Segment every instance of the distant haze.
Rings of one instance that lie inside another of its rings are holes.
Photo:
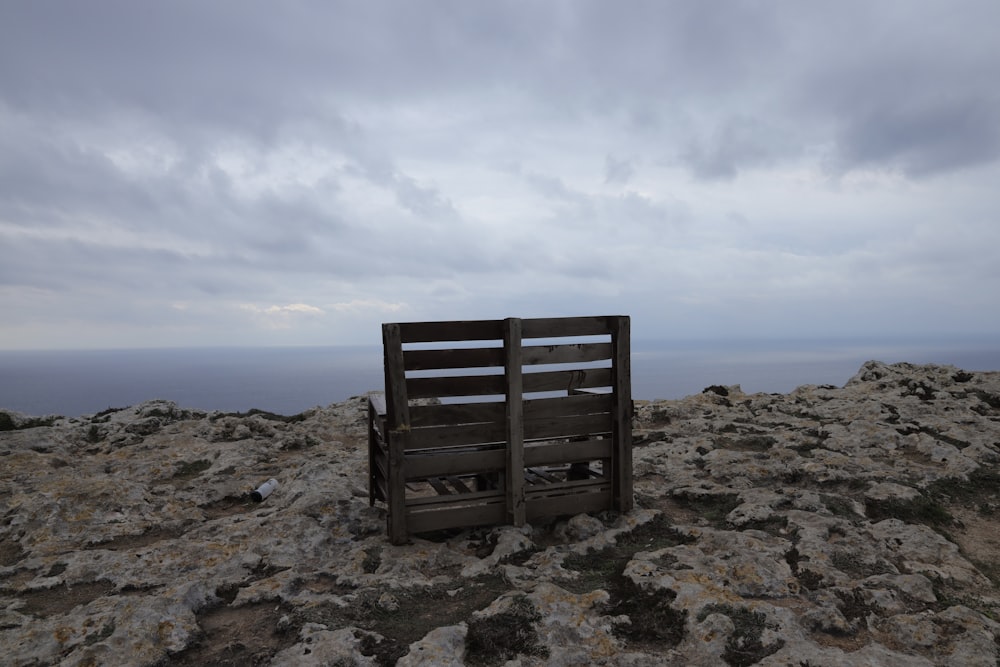
[[[0,3],[0,349],[109,348],[379,344],[379,322],[629,313],[636,338],[759,340],[828,336],[939,337],[1000,334],[1000,3],[992,0],[706,2],[702,0],[429,2],[42,0]]]

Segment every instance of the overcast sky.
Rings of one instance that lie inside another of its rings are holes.
[[[1000,334],[1000,6],[996,0],[674,1],[178,2],[36,1],[0,3],[0,349],[380,343],[379,322],[629,313],[635,339]]]

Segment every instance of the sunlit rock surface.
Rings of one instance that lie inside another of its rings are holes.
[[[78,419],[0,414],[0,663],[14,665],[454,665],[796,665],[996,665],[1000,652],[1000,374],[933,366],[868,362],[844,387],[804,386],[787,395],[743,394],[738,386],[715,387],[681,400],[636,403],[634,464],[637,509],[627,515],[580,515],[526,528],[500,527],[422,536],[405,546],[390,546],[384,536],[385,508],[368,506],[364,397],[295,415],[205,413],[159,400]],[[279,488],[261,503],[251,502],[249,492],[272,477]]]

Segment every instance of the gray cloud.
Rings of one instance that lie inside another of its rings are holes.
[[[1000,156],[1000,95],[993,99],[975,99],[934,101],[924,106],[899,106],[874,110],[865,116],[852,119],[851,124],[843,129],[838,138],[838,146],[841,160],[852,165],[886,165],[898,168],[914,178],[992,162]]]
[[[608,154],[605,159],[605,183],[612,183],[623,184],[627,183],[635,172],[635,167],[630,159],[617,159],[612,155]]]
[[[147,4],[108,0],[80,3],[46,0],[0,5],[0,326],[0,347],[26,346],[44,328],[50,345],[132,344],[166,330],[179,342],[226,341],[227,326],[263,342],[324,342],[324,327],[348,333],[382,317],[463,317],[607,310],[633,313],[651,329],[682,321],[688,332],[746,315],[739,304],[768,302],[774,330],[806,331],[820,322],[854,323],[850,297],[877,313],[877,299],[917,308],[930,289],[958,295],[949,309],[981,309],[998,276],[985,239],[995,236],[1000,145],[1000,52],[993,34],[1000,10],[992,1],[814,4],[731,2],[724,11],[702,1],[492,3],[190,2]],[[996,316],[967,318],[1000,329]],[[88,332],[84,341],[59,331]]]

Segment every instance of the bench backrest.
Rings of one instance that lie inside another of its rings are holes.
[[[627,316],[489,320],[383,324],[388,430],[408,429],[407,450],[508,442],[513,435],[522,442],[564,437],[612,434],[617,423],[630,417],[629,320]]]
[[[627,511],[632,507],[631,452],[630,321],[627,316],[489,320],[384,324],[385,406],[372,404],[369,413],[370,501],[387,500],[389,536],[394,544],[404,543],[409,532],[502,522],[520,526],[535,517],[607,509]],[[427,482],[441,497],[421,497],[420,483]],[[484,482],[484,487],[472,492],[461,478]],[[564,470],[562,479],[543,471],[539,466]],[[600,461],[599,472],[592,472],[587,461]],[[452,495],[443,479],[461,492]],[[411,483],[416,485],[414,497],[407,496]]]

